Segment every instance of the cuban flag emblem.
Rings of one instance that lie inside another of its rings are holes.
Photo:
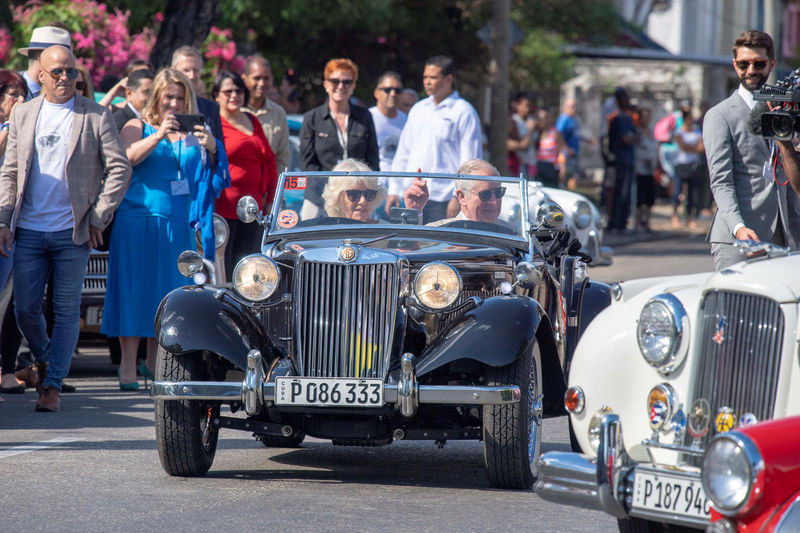
[[[722,345],[725,339],[725,317],[719,317],[718,321],[717,321],[712,339],[717,345]]]

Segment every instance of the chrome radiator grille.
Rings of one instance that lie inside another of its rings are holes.
[[[104,252],[94,252],[89,257],[87,267],[83,282],[82,293],[96,293],[100,294],[105,293],[108,268],[108,253]]]
[[[300,260],[295,286],[297,354],[301,375],[313,377],[385,377],[388,369],[398,303],[399,269],[394,263],[364,264],[349,265]]]
[[[770,419],[773,415],[781,358],[781,350],[784,333],[784,316],[777,302],[766,297],[743,293],[717,291],[706,294],[701,308],[700,337],[700,361],[692,399],[705,398],[710,404],[710,430],[702,442],[704,448],[715,432],[715,418],[721,407],[728,407],[733,410],[738,426],[738,418],[747,413],[752,413],[760,420]],[[693,439],[687,435],[687,443]]]

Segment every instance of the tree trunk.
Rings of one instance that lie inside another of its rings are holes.
[[[489,137],[489,147],[491,160],[498,169],[501,175],[508,175],[506,140],[508,135],[509,105],[508,101],[509,85],[509,22],[510,0],[494,0],[493,14],[491,23],[492,33],[491,58],[490,72],[492,81],[491,86],[491,111]]]
[[[164,19],[161,25],[156,42],[150,57],[150,61],[157,70],[170,65],[172,53],[180,46],[189,45],[199,49],[208,34],[213,23],[219,16],[219,0],[167,0],[164,12]]]

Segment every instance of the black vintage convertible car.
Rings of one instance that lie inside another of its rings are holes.
[[[235,268],[232,288],[209,287],[201,258],[194,251],[182,254],[178,268],[195,283],[167,294],[155,319],[160,351],[153,391],[159,456],[167,474],[182,476],[202,475],[212,466],[220,428],[247,430],[267,446],[297,447],[307,435],[348,446],[381,446],[400,440],[482,440],[490,484],[502,488],[529,488],[536,478],[542,416],[562,414],[565,377],[572,351],[583,328],[611,300],[608,286],[588,280],[585,259],[575,254],[580,246],[561,223],[563,212],[552,202],[538,206],[537,224],[529,224],[526,182],[518,178],[345,172],[282,174],[271,214],[258,214],[255,199],[244,197],[239,203],[239,219],[264,226],[261,253],[244,257]],[[393,179],[402,190],[417,178],[465,192],[460,215],[424,225],[416,208],[393,208],[388,215],[380,203]],[[466,204],[483,203],[478,217]]]

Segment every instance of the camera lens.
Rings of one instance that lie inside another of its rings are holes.
[[[786,114],[775,114],[772,119],[772,128],[775,138],[783,140],[790,139],[792,138],[794,131],[794,126],[792,117]]]

